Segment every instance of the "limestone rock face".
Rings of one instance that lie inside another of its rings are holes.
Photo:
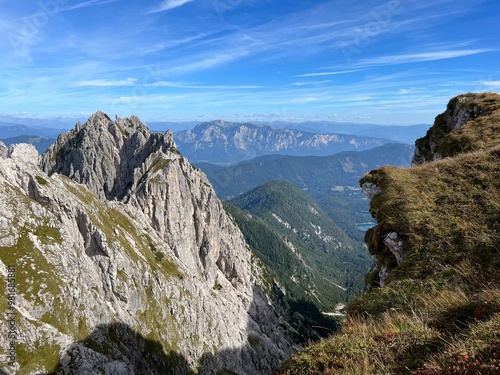
[[[144,175],[146,171],[141,169],[146,161],[157,161],[160,156],[171,154],[169,148],[175,149],[175,144],[170,131],[165,134],[150,132],[144,123],[134,116],[129,119],[117,118],[115,122],[111,121],[107,115],[102,112],[98,112],[89,118],[84,127],[78,123],[72,131],[60,135],[57,140],[42,157],[41,168],[50,174],[55,173],[63,174],[80,183],[84,184],[100,198],[120,200],[131,191],[137,173]]]
[[[390,232],[385,236],[383,240],[385,244],[389,249],[396,259],[398,265],[400,265],[404,259],[405,257],[404,249],[403,244],[404,244],[398,233],[394,232]]]
[[[5,158],[8,154],[8,149],[3,142],[0,141],[0,158]]]
[[[152,134],[138,118],[110,120],[105,114],[97,112],[83,125],[77,124],[73,130],[60,136],[54,145],[40,158],[33,146],[17,145],[7,151],[0,144],[0,274],[0,288],[4,290],[8,267],[15,266],[17,278],[16,309],[18,324],[18,351],[15,363],[7,372],[33,374],[42,372],[90,374],[170,374],[234,372],[240,374],[268,374],[293,352],[288,325],[281,319],[264,292],[260,267],[254,262],[239,230],[226,214],[205,176],[178,153],[170,132]],[[0,345],[7,348],[6,322],[1,321]],[[3,364],[9,362],[0,355]]]

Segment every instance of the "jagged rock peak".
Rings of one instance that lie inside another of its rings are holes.
[[[8,149],[4,143],[0,141],[0,159],[5,159],[8,155]]]
[[[200,374],[218,373],[269,374],[293,351],[292,332],[264,291],[268,284],[237,226],[226,213],[205,175],[194,167],[177,152],[171,134],[153,133],[136,117],[112,120],[102,112],[97,112],[83,125],[77,123],[74,129],[61,135],[40,159],[33,146],[19,145],[7,149],[0,144],[0,233],[8,234],[0,237],[0,273],[4,279],[13,253],[19,259],[30,258],[34,261],[18,262],[19,275],[34,274],[22,285],[18,295],[20,330],[29,350],[21,357],[24,362],[38,347],[55,351],[51,359],[36,355],[37,373],[46,373],[58,360],[62,369],[56,373],[95,373],[97,367],[104,374],[140,373],[157,374],[161,373],[186,374],[197,368]],[[141,364],[145,361],[154,362],[149,344],[159,343],[160,362],[149,368]],[[128,345],[135,331],[140,335],[137,345]],[[7,336],[0,333],[0,346],[6,346]],[[130,370],[135,362],[142,365],[140,370]],[[127,341],[117,342],[116,337],[123,337]],[[80,341],[87,335],[91,341]]]
[[[117,117],[114,122],[104,112],[95,112],[84,125],[77,123],[74,129],[66,133],[61,134],[56,141],[41,158],[40,166],[47,174],[60,173],[86,185],[102,199],[122,199],[128,195],[134,186],[136,172],[145,174],[151,163],[162,163],[163,160],[179,158],[172,132],[168,130],[165,134],[158,132],[151,132],[147,127],[138,117],[122,118]]]
[[[20,144],[7,148],[0,145],[0,276],[6,280],[9,265],[15,265],[19,281],[15,295],[16,325],[24,349],[17,350],[15,365],[2,367],[1,374],[168,374],[198,374],[236,373],[244,375],[269,374],[292,352],[292,342],[285,329],[285,324],[260,288],[260,267],[254,262],[241,234],[226,214],[202,174],[179,156],[165,168],[154,168],[137,184],[144,188],[127,203],[99,199],[85,187],[60,174],[46,175],[38,166],[38,153],[32,145]],[[83,138],[83,150],[88,146],[95,155],[100,138]],[[8,347],[10,339],[3,328],[0,332],[0,347]],[[91,126],[74,131],[73,138],[92,130]],[[68,145],[67,161],[79,155]],[[98,116],[93,118],[99,126],[104,122]],[[6,355],[0,355],[0,362],[7,364]],[[160,157],[157,150],[151,158]]]
[[[414,155],[412,162],[413,165],[421,164],[427,161],[439,160],[445,157],[454,155],[461,152],[472,151],[479,148],[477,146],[483,147],[493,139],[491,139],[497,132],[498,126],[492,127],[492,123],[498,122],[499,118],[500,100],[500,94],[494,93],[468,93],[453,98],[449,101],[446,111],[436,117],[434,124],[427,133],[426,136],[417,140]],[[465,135],[467,127],[472,127],[477,128],[470,132],[476,134],[470,134]],[[462,138],[460,134],[465,134]]]

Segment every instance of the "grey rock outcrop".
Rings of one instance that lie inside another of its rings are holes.
[[[177,152],[171,133],[151,133],[138,118],[110,120],[104,113],[95,113],[85,125],[77,124],[72,131],[60,135],[56,143],[41,158],[32,146],[16,145],[5,154],[0,146],[0,273],[6,278],[8,266],[15,266],[18,277],[16,304],[18,319],[18,342],[23,345],[11,373],[22,367],[29,374],[52,371],[57,373],[150,374],[169,374],[234,372],[240,374],[268,374],[293,352],[288,325],[281,319],[264,292],[260,267],[254,262],[239,230],[226,214],[204,174],[193,167]],[[7,347],[6,322],[1,321],[0,346]],[[128,344],[138,350],[125,350]]]
[[[399,233],[393,232],[389,232],[391,233],[386,234],[383,240],[384,242],[396,259],[398,265],[400,265],[404,259],[405,257],[404,249],[404,245],[403,241],[398,234]]]
[[[4,143],[0,141],[0,158],[6,158],[8,154],[8,149]]]
[[[362,192],[370,199],[371,199],[376,195],[382,192],[381,188],[376,185],[376,184],[370,182],[366,182],[361,185]]]

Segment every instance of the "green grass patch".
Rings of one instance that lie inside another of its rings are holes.
[[[48,185],[48,181],[42,177],[40,176],[35,176],[36,181],[41,185]]]
[[[18,344],[16,348],[17,354],[17,360],[20,366],[20,370],[16,373],[19,375],[26,375],[36,373],[45,373],[56,366],[59,362],[60,352],[61,349],[59,345],[40,342],[36,342],[32,347],[22,343]]]

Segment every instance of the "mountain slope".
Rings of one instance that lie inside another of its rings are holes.
[[[278,179],[286,181],[305,191],[317,201],[326,213],[353,238],[359,241],[363,241],[363,233],[359,231],[356,223],[366,223],[372,221],[368,211],[368,202],[358,186],[358,181],[364,174],[373,169],[384,165],[409,166],[413,153],[413,146],[398,144],[387,144],[371,150],[356,152],[345,152],[334,155],[319,157],[298,157],[277,155],[260,157],[231,166],[223,167],[211,164],[201,163],[195,164],[206,173],[219,196],[225,199],[234,197],[268,181]]]
[[[378,138],[363,137],[341,134],[319,134],[294,130],[273,128],[269,126],[246,123],[245,124],[220,121],[200,124],[193,129],[176,133],[176,139],[180,151],[192,162],[206,162],[231,164],[262,155],[273,154],[304,155],[328,155],[344,151],[358,150],[358,151],[370,149],[390,142],[390,141]]]
[[[446,111],[437,117],[434,125],[425,138],[418,141],[419,149],[414,156],[428,160],[409,169],[386,167],[372,171],[361,180],[362,188],[372,197],[371,210],[379,225],[367,232],[366,241],[376,263],[376,269],[365,278],[371,290],[349,305],[349,318],[340,334],[293,357],[277,374],[364,373],[433,374],[499,374],[500,369],[500,215],[500,132],[491,130],[499,127],[500,94],[465,94],[451,100]],[[422,145],[429,145],[428,153],[423,151]]]
[[[322,314],[318,307],[318,302],[315,295],[322,294],[315,282],[318,277],[318,273],[308,267],[303,258],[296,250],[290,242],[258,217],[225,202],[224,207],[235,221],[242,232],[248,245],[261,262],[267,271],[266,276],[275,280],[272,284],[272,290],[268,293],[285,308],[283,310],[285,319],[298,333],[296,339],[303,344],[315,341],[338,329],[338,322],[332,317]],[[329,284],[324,296],[329,296],[331,288]]]
[[[363,286],[361,275],[367,270],[369,263],[364,249],[352,240],[338,227],[333,223],[312,198],[291,184],[283,181],[270,181],[230,201],[230,203],[258,217],[276,232],[288,247],[288,261],[293,262],[300,267],[285,268],[292,264],[280,262],[267,262],[263,259],[264,263],[281,275],[288,273],[287,285],[293,282],[303,290],[310,301],[319,307],[322,311],[333,312],[338,303],[343,303],[361,291]]]
[[[2,363],[15,362],[2,369],[9,374],[62,373],[146,373],[151,374],[230,373],[248,374],[269,373],[293,351],[290,335],[295,334],[273,306],[263,290],[268,288],[261,267],[254,261],[241,233],[226,214],[205,176],[190,165],[177,151],[171,134],[151,133],[138,118],[111,120],[99,111],[83,125],[77,124],[73,130],[59,136],[57,142],[40,158],[33,146],[22,144],[7,148],[0,142],[0,273],[0,289],[5,290],[7,277],[15,279],[12,310],[15,315],[18,343],[15,358],[10,359],[5,351],[0,353]],[[9,347],[8,322],[2,318],[0,340],[2,351]],[[7,312],[7,299],[2,299],[0,309]]]

